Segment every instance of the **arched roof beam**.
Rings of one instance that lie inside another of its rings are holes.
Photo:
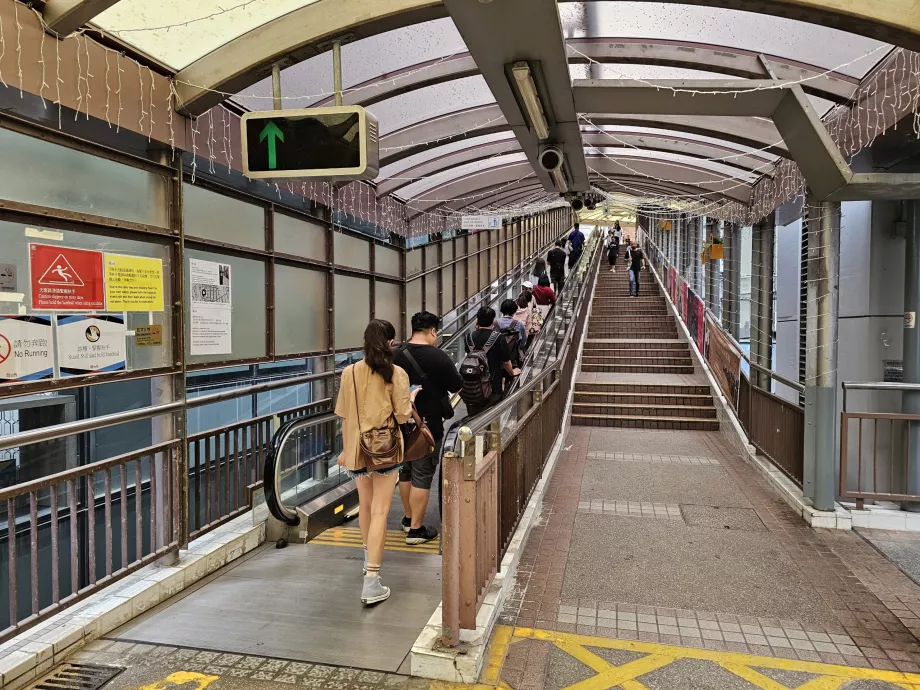
[[[600,113],[584,116],[595,125],[620,125],[652,128],[691,133],[722,140],[774,155],[788,158],[789,154],[776,128],[768,119],[721,116],[612,115]],[[490,104],[436,117],[393,132],[381,138],[381,165],[385,166],[452,142],[510,130],[497,104]]]
[[[516,138],[511,136],[497,141],[478,144],[434,158],[396,173],[391,177],[383,175],[379,176],[376,188],[376,192],[378,197],[394,193],[420,178],[432,176],[449,169],[487,159],[503,154],[521,152],[520,146]]]
[[[617,191],[634,196],[645,195],[678,199],[685,199],[689,197],[697,197],[701,200],[717,202],[730,202],[723,196],[690,186],[671,183],[653,182],[640,176],[617,175],[615,176],[607,176],[608,180],[600,178],[594,180],[595,186],[606,191]],[[620,187],[620,190],[610,190],[611,186]]]
[[[417,123],[388,134],[380,139],[381,167],[388,165],[436,147],[460,140],[511,130],[497,104],[488,104],[450,113]]]
[[[177,87],[180,107],[192,115],[199,115],[223,100],[223,92],[237,92],[267,76],[275,62],[288,66],[320,53],[331,39],[355,40],[413,24],[447,16],[441,0],[319,0],[245,33],[192,63],[178,73]],[[920,49],[920,5],[914,0],[889,0],[885,2],[855,2],[851,0],[762,0],[754,6],[747,0],[680,0],[684,3],[759,12],[827,26],[916,50]]]
[[[46,0],[42,12],[43,19],[48,28],[60,36],[69,35],[115,4],[119,0]]]
[[[712,171],[684,165],[673,165],[661,160],[630,157],[627,162],[604,156],[589,156],[589,173],[596,172],[608,177],[621,176],[634,177],[656,183],[694,189],[695,195],[712,193],[733,201],[748,203],[750,199],[750,185]],[[410,219],[420,213],[457,201],[464,201],[474,205],[480,201],[477,195],[484,189],[498,187],[521,178],[525,179],[533,173],[528,161],[519,161],[475,172],[457,179],[446,182],[423,192],[418,199],[410,199],[406,202],[414,212],[409,215]]]
[[[325,51],[332,40],[354,41],[406,26],[447,16],[441,0],[318,0],[251,30],[231,40],[182,69],[177,75],[178,109],[194,116],[200,115],[224,100],[224,93],[236,93],[270,75],[273,64],[288,67]]]
[[[735,148],[678,136],[660,133],[624,132],[599,133],[587,131],[582,134],[585,147],[602,148],[635,148],[638,152],[645,151],[675,154],[704,161],[712,159],[722,159],[713,162],[745,172],[772,176],[772,159],[754,154],[747,154]],[[378,197],[394,193],[411,184],[419,178],[432,176],[453,168],[491,158],[496,155],[519,152],[520,148],[513,137],[476,145],[437,157],[396,173],[391,178],[383,177],[379,179],[376,189]]]
[[[751,79],[759,79],[771,77],[758,53],[737,48],[684,41],[657,39],[615,38],[578,38],[568,40],[567,44],[577,49],[578,53],[569,50],[569,63],[586,64],[592,60],[606,64],[640,64],[699,70]],[[387,73],[350,87],[343,95],[343,104],[367,106],[418,89],[479,74],[478,67],[468,52],[412,65],[396,71]],[[836,103],[849,103],[858,86],[860,80],[840,72],[828,72],[820,67],[775,56],[765,56],[766,62],[780,80],[801,81],[805,92]],[[334,102],[333,96],[317,101],[316,106],[328,105]]]

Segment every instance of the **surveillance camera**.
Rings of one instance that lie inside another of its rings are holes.
[[[571,201],[571,208],[575,211],[580,211],[584,206],[583,202],[580,198],[576,198]]]
[[[548,172],[559,169],[563,163],[563,153],[560,148],[553,146],[548,146],[541,150],[539,154],[539,163],[542,169]]]
[[[587,209],[592,211],[596,209],[596,205],[595,201],[592,199],[586,202],[586,207]]]

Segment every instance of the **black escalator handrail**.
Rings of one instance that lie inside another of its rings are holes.
[[[296,526],[301,522],[297,513],[285,507],[281,500],[280,475],[277,466],[277,459],[281,457],[281,452],[285,444],[294,432],[338,420],[336,414],[326,413],[319,416],[295,418],[283,424],[274,435],[266,458],[263,473],[263,487],[266,504],[271,515],[277,519],[289,525]]]

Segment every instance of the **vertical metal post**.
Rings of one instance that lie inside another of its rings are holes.
[[[773,294],[773,253],[775,226],[775,217],[772,213],[754,226],[754,249],[752,273],[752,312],[751,355],[754,362],[767,369],[772,369],[772,316]],[[770,390],[770,377],[762,372],[754,372],[753,381],[762,389]]]
[[[916,201],[907,201],[907,220],[905,256],[905,274],[903,348],[903,379],[905,383],[920,383],[920,331],[916,326],[916,314],[920,309],[920,204]],[[920,423],[908,422],[908,442],[909,454],[907,460],[909,470],[906,494],[920,494]],[[920,414],[920,393],[905,390],[902,394],[902,412],[906,414]],[[911,512],[920,512],[920,502],[907,502],[904,507]]]
[[[442,463],[443,479],[442,490],[443,494],[442,579],[442,643],[449,648],[459,645],[460,615],[460,584],[459,580],[460,558],[459,542],[460,502],[460,485],[463,480],[462,461],[453,452],[446,452]]]
[[[725,258],[723,262],[723,300],[722,323],[736,341],[740,339],[740,269],[741,247],[741,229],[739,225],[734,223],[724,223],[723,230]]]
[[[708,275],[706,294],[708,307],[714,316],[718,317],[719,311],[718,288],[719,274],[719,260],[713,260],[711,256],[706,268]],[[720,222],[715,219],[708,219],[707,228],[707,241],[720,236]]]
[[[333,76],[334,78],[335,106],[342,106],[342,74],[341,51],[341,42],[336,40],[333,44]]]
[[[283,107],[281,93],[280,65],[276,64],[272,66],[272,85],[273,109],[282,111]]]
[[[837,331],[840,227],[840,202],[818,202],[808,195],[807,200],[807,229],[809,233],[807,273],[809,285],[808,296],[813,302],[808,305],[808,315],[814,314],[814,357],[809,360],[806,372],[806,423],[813,422],[813,456],[814,506],[819,510],[833,511],[835,501],[836,441]],[[808,402],[813,402],[812,414],[808,415]],[[806,445],[806,460],[810,450]]]

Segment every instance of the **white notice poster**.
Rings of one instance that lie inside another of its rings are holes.
[[[58,363],[60,378],[107,372],[125,371],[126,367],[126,327],[124,314],[100,314],[98,315],[60,315],[56,316]]]
[[[231,289],[231,265],[189,258],[190,274],[191,319],[190,328],[190,355],[204,355],[227,354],[232,353],[231,338],[232,304]]]
[[[53,359],[51,329],[51,318],[47,316],[0,316],[0,383],[8,383],[24,381],[34,381],[53,378]]]

